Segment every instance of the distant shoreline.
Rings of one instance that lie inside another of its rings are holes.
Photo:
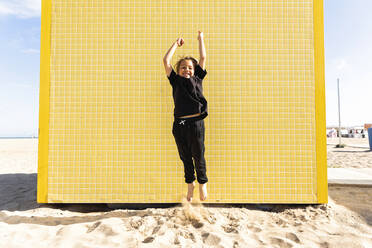
[[[0,137],[0,139],[38,139],[38,137]]]

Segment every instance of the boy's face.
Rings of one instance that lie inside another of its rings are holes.
[[[194,75],[194,68],[193,64],[191,60],[184,60],[180,63],[179,70],[178,74],[183,77],[188,78],[189,78]]]

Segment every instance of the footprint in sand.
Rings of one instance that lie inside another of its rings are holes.
[[[230,225],[223,225],[222,227],[226,233],[237,233],[239,232],[236,225],[232,224],[234,225],[228,224]]]
[[[150,243],[154,241],[154,240],[157,236],[161,236],[165,234],[167,228],[166,227],[164,224],[166,222],[162,219],[158,218],[153,218],[156,219],[157,224],[154,228],[151,233],[151,236],[145,238],[142,242],[143,243]],[[143,222],[138,222],[138,220],[134,221],[132,226],[136,226],[135,227],[139,225],[143,225]],[[165,228],[162,228],[163,227]]]
[[[282,218],[278,218],[278,220],[276,222],[277,225],[282,227],[286,227],[287,225],[287,221],[283,220]]]
[[[276,237],[271,237],[270,240],[271,244],[279,246],[281,248],[290,248],[294,246],[290,243],[280,238]]]
[[[85,232],[88,233],[89,233],[95,230],[101,223],[99,220],[98,222],[96,222],[88,227],[87,231]]]
[[[221,240],[221,238],[216,235],[215,234],[206,232],[201,235],[202,237],[203,243],[207,244],[205,245],[215,246],[219,244]]]
[[[192,240],[194,242],[196,242],[196,239],[193,233],[188,233],[188,238]]]
[[[100,224],[97,230],[98,231],[99,231],[103,233],[104,233],[105,236],[112,236],[117,235],[117,233],[113,231],[113,229],[109,226],[104,224]]]
[[[254,225],[248,225],[247,227],[254,232],[257,233],[261,232],[263,230],[261,228]]]
[[[132,228],[137,229],[143,224],[143,220],[142,218],[138,216],[134,216],[130,221],[130,225]]]
[[[318,245],[322,248],[329,248],[330,247],[328,242],[323,242]]]
[[[197,229],[202,227],[205,225],[203,223],[197,220],[192,220],[191,223],[193,227]]]
[[[153,242],[155,238],[151,236],[146,238],[141,242],[145,243],[149,243]]]
[[[180,231],[176,234],[176,237],[181,236],[182,237],[186,239],[190,239],[194,242],[196,242],[196,238],[195,238],[194,234],[187,231],[182,230]],[[175,242],[179,242],[179,240],[177,237],[175,240]]]
[[[291,240],[296,243],[301,243],[301,242],[297,235],[293,233],[287,233],[286,236],[287,239]]]
[[[156,234],[160,229],[161,227],[161,225],[156,226],[153,230],[152,235]]]

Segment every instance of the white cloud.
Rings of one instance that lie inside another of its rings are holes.
[[[341,60],[336,60],[336,66],[337,70],[338,70],[340,71],[344,69],[347,65],[346,59],[339,59]]]
[[[346,74],[348,73],[352,70],[352,66],[349,62],[348,64],[348,58],[342,57],[340,58],[333,58],[329,60],[328,61],[326,57],[326,68],[327,76],[331,75],[333,77],[341,77]]]
[[[41,0],[0,0],[0,16],[9,15],[14,15],[20,18],[24,18],[39,17],[41,13]]]

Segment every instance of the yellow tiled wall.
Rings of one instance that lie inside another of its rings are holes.
[[[173,109],[172,89],[166,77],[162,59],[173,42],[179,37],[185,38],[185,44],[176,51],[172,64],[183,54],[199,58],[197,35],[199,30],[204,32],[207,55],[207,75],[203,82],[204,94],[208,102],[209,116],[205,119],[206,133],[205,140],[209,198],[207,202],[236,203],[259,202],[275,203],[286,202],[309,203],[325,201],[326,196],[318,197],[326,191],[326,180],[322,174],[327,166],[320,132],[315,132],[324,121],[324,97],[315,93],[324,92],[322,8],[320,0],[208,1],[159,1],[141,0],[137,1],[101,0],[43,0],[42,26],[38,202],[135,202],[158,203],[179,202],[186,191],[183,174],[183,168],[172,133]]]

